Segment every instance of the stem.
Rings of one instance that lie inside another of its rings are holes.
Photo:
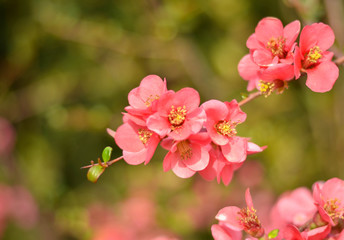
[[[256,98],[257,98],[257,97],[262,95],[261,92],[257,91],[259,92],[256,92],[249,94],[249,96],[238,103],[239,106],[241,106],[247,103]]]
[[[340,65],[344,63],[344,56],[340,57],[335,60],[334,61],[335,64]]]
[[[106,162],[102,162],[95,164],[91,163],[93,164],[81,167],[81,169],[90,168],[93,166],[100,165],[106,167],[110,166],[114,163],[124,158],[122,157],[124,156],[121,156],[117,158],[109,161],[105,163]]]

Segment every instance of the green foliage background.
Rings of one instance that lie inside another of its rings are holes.
[[[7,119],[14,125],[17,134],[15,148],[11,157],[0,159],[0,184],[5,185],[22,185],[30,191],[38,205],[40,218],[33,229],[23,229],[13,221],[8,220],[3,235],[3,239],[92,239],[94,232],[87,218],[87,208],[94,203],[111,206],[116,216],[119,204],[133,193],[145,191],[152,195],[158,210],[156,218],[160,227],[182,239],[211,239],[210,228],[217,210],[227,205],[232,205],[233,189],[239,189],[240,196],[235,196],[243,201],[245,188],[235,177],[229,188],[214,182],[208,183],[196,176],[190,179],[179,179],[172,172],[163,173],[162,160],[166,151],[159,149],[148,166],[132,166],[119,162],[107,169],[96,185],[86,181],[86,171],[79,168],[100,157],[104,146],[113,146],[113,157],[121,156],[121,151],[105,131],[107,127],[115,129],[121,124],[123,108],[128,105],[127,95],[146,75],[155,74],[167,79],[168,88],[176,91],[184,87],[195,87],[200,93],[202,102],[211,99],[218,99],[222,101],[240,100],[241,94],[246,92],[246,82],[240,78],[237,69],[238,62],[248,52],[245,43],[260,19],[267,16],[279,17],[285,25],[298,18],[304,24],[321,21],[332,25],[337,37],[333,50],[338,56],[343,55],[344,37],[343,1],[302,0],[298,1],[253,0],[231,1],[225,0],[201,1],[183,0],[50,0],[0,0],[1,27],[0,38],[0,116]],[[305,78],[290,82],[289,89],[282,94],[257,99],[241,108],[248,114],[247,121],[238,128],[238,135],[250,137],[256,144],[269,146],[264,152],[250,157],[247,161],[258,160],[264,167],[264,180],[256,189],[267,189],[276,194],[301,186],[311,187],[313,182],[334,177],[344,178],[344,107],[343,66],[340,66],[340,76],[332,91],[323,94],[311,92],[305,85]],[[200,227],[196,227],[186,210],[193,207],[197,210],[197,195],[194,190],[196,184],[213,189],[211,193],[222,199],[218,205],[211,205],[213,215]],[[342,7],[333,7],[334,1]]]

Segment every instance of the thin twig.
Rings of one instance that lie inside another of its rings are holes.
[[[335,60],[334,61],[335,64],[340,65],[344,63],[344,56],[340,57]]]
[[[90,168],[94,166],[99,165],[106,167],[110,166],[114,163],[124,158],[123,157],[122,155],[121,157],[119,157],[115,159],[109,161],[105,163],[106,162],[103,162],[95,164],[91,163],[93,164],[81,167],[81,169]]]
[[[257,91],[259,92],[256,92],[249,94],[249,96],[238,103],[239,106],[241,106],[254,99],[262,95],[261,92]]]

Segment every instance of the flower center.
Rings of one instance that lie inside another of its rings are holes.
[[[159,99],[159,95],[153,95],[155,96],[151,95],[146,99],[145,104],[148,108],[149,107],[153,101],[158,100]]]
[[[139,138],[143,144],[146,144],[152,135],[153,134],[150,130],[146,129],[140,129],[138,130]]]
[[[192,148],[190,146],[189,142],[186,140],[184,140],[180,142],[177,145],[177,149],[179,153],[182,160],[190,159],[192,156]]]
[[[220,134],[228,137],[232,137],[236,135],[237,133],[236,129],[235,128],[237,124],[238,123],[233,123],[230,121],[220,120],[222,121],[217,122],[214,127],[215,127],[216,131]]]
[[[179,127],[184,123],[186,116],[186,112],[187,112],[185,104],[183,107],[180,106],[176,108],[173,105],[171,108],[170,112],[168,116],[168,119],[171,125],[172,130]]]
[[[273,92],[275,85],[274,83],[270,82],[266,82],[262,80],[259,80],[258,86],[259,90],[261,93],[262,94],[266,97],[267,97]]]
[[[284,37],[281,36],[277,38],[272,37],[268,42],[266,46],[266,48],[270,49],[271,52],[273,56],[277,56],[280,58],[285,58],[286,51],[285,53],[284,47],[286,40]]]
[[[332,219],[335,223],[337,223],[339,219],[344,219],[344,207],[341,207],[341,201],[335,198],[336,199],[333,199],[327,200],[324,206],[324,209]]]
[[[305,61],[304,59],[303,66],[304,68],[308,68],[312,66],[317,63],[319,62],[317,61],[323,57],[322,52],[319,46],[313,46],[305,56]]]
[[[243,228],[243,230],[252,236],[258,238],[264,235],[264,229],[263,229],[256,213],[256,210],[252,207],[253,208],[245,207],[247,208],[243,208],[238,212],[239,218],[239,222]]]

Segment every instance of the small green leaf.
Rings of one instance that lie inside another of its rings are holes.
[[[87,179],[92,182],[95,183],[96,183],[98,179],[105,170],[105,168],[99,165],[95,165],[90,168],[89,169],[87,175]]]
[[[268,238],[271,239],[276,238],[278,236],[279,230],[280,229],[276,229],[272,230],[268,235]]]
[[[111,157],[112,149],[112,148],[108,146],[109,147],[107,147],[103,150],[102,157],[102,158],[105,163],[109,161]]]
[[[241,95],[242,99],[246,99],[248,96],[248,94],[246,93],[241,93]]]

